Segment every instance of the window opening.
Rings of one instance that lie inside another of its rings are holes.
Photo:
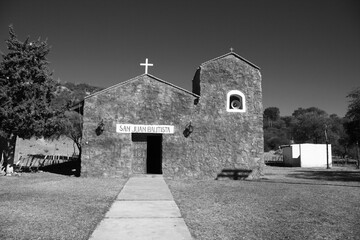
[[[245,112],[246,110],[246,106],[245,97],[243,93],[237,90],[231,90],[227,95],[227,111],[230,112]]]

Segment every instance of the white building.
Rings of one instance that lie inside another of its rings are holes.
[[[316,167],[327,168],[327,156],[329,163],[329,167],[332,167],[332,163],[331,144],[328,145],[328,157],[326,151],[326,144],[311,144],[305,143],[307,144],[294,144],[283,147],[283,157],[284,165],[288,167]]]

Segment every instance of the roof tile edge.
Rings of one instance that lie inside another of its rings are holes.
[[[105,92],[109,91],[114,88],[118,87],[122,85],[125,85],[143,76],[147,76],[153,78],[153,79],[168,85],[174,88],[178,89],[187,93],[197,98],[200,98],[200,96],[192,92],[178,86],[161,79],[150,74],[142,74],[120,83],[119,83],[109,87],[102,90],[89,95],[85,97],[84,96],[84,100]]]
[[[218,57],[211,59],[201,64],[200,67],[206,65],[204,64],[208,64],[210,62],[215,61],[222,58],[227,56],[229,55],[233,55],[238,58],[255,68],[259,70],[260,70],[260,67],[259,67],[253,63],[242,57],[236,53],[234,52],[230,52],[228,53],[227,53]]]

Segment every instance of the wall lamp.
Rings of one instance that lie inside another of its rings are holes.
[[[190,136],[190,135],[193,131],[193,125],[192,127],[191,122],[188,123],[190,124],[187,124],[184,131],[183,132],[184,137],[186,137],[186,138]]]
[[[95,130],[97,136],[101,135],[102,134],[104,130],[104,125],[103,120],[102,118],[100,122]]]

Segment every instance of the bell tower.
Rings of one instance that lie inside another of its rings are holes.
[[[261,165],[263,160],[263,115],[262,100],[261,77],[260,68],[232,51],[229,53],[213,59],[201,64],[194,77],[193,82],[193,92],[201,96],[196,106],[197,122],[192,122],[200,140],[197,144],[204,144],[203,149],[208,152],[204,155],[209,156],[207,162],[213,162],[212,164],[219,167],[218,171],[225,169],[261,169]],[[252,171],[255,175],[260,171]],[[212,149],[220,149],[221,151],[210,150]]]

